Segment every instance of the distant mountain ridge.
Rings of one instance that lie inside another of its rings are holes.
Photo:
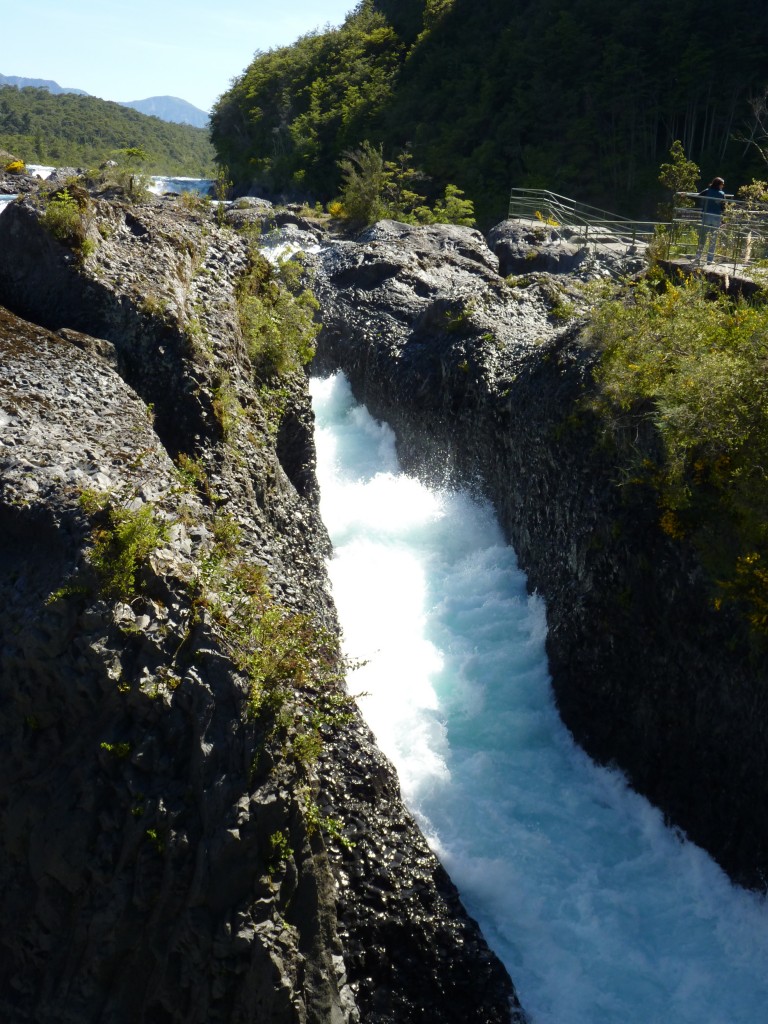
[[[54,94],[68,93],[72,93],[80,95],[90,95],[83,90],[72,88],[61,87],[55,81],[42,79],[21,77],[17,76],[7,76],[0,74],[0,86],[6,85],[20,88],[29,87],[43,88]]]
[[[129,107],[147,115],[154,116],[169,122],[190,124],[199,128],[207,127],[209,115],[190,103],[180,98],[171,96],[158,96],[141,100],[125,101],[120,104]]]
[[[126,101],[118,101],[120,105],[131,108],[149,116],[154,116],[164,121],[174,123],[189,124],[199,128],[207,127],[209,114],[183,99],[171,96],[156,96],[140,100]],[[6,85],[20,88],[29,87],[42,88],[54,94],[71,93],[84,96],[90,96],[86,91],[74,88],[61,87],[56,81],[16,76],[8,76],[0,74],[0,87]]]

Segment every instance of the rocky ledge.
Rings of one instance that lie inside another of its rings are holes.
[[[592,279],[636,272],[642,264],[630,244],[582,244],[550,227],[509,221],[494,228],[488,242],[474,230],[452,227],[418,228],[383,221],[352,241],[334,241],[316,259],[316,288],[325,312],[316,365],[326,371],[341,368],[372,414],[393,425],[404,466],[434,480],[475,486],[491,499],[530,583],[547,601],[549,665],[560,713],[577,740],[596,760],[621,766],[630,783],[662,809],[670,822],[706,849],[741,884],[764,888],[768,879],[767,765],[768,667],[755,657],[743,628],[724,611],[715,611],[695,554],[660,531],[654,494],[620,487],[620,471],[601,439],[602,426],[589,411],[596,355],[586,332],[590,291],[582,286]],[[654,443],[651,426],[638,445]]]
[[[0,843],[0,1017],[15,1024],[264,1022],[275,1024],[497,1024],[523,1020],[513,988],[401,801],[396,777],[339,684],[335,615],[323,566],[329,543],[317,511],[311,412],[303,373],[284,378],[277,407],[256,385],[238,325],[234,288],[249,257],[243,236],[174,198],[132,203],[87,196],[89,247],[74,252],[43,229],[34,189],[0,216],[0,697]],[[286,674],[280,665],[289,652],[294,668]]]

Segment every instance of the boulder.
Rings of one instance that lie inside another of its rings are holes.
[[[589,280],[601,277],[620,277],[639,272],[644,266],[645,245],[629,236],[624,236],[590,227],[579,228],[513,219],[508,219],[493,227],[488,234],[488,244],[499,260],[499,271],[503,276],[528,274],[541,271],[553,274],[571,275],[579,280]]]

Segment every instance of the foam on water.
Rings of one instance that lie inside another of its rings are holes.
[[[54,166],[34,164],[27,164],[26,169],[29,174],[35,177],[45,180],[51,175],[56,168]]]
[[[525,581],[490,509],[466,494],[432,491],[399,472],[391,431],[354,404],[344,377],[312,382],[323,516],[335,546],[329,567],[349,656],[370,660],[349,679],[352,692],[366,691],[359,703],[379,742],[398,768],[404,795],[459,888],[467,906],[506,965],[535,1024],[756,1024],[768,1018],[768,907],[764,899],[735,888],[707,855],[664,826],[659,812],[627,787],[621,773],[598,768],[573,744],[553,705],[545,654],[545,609],[540,599],[527,595]]]
[[[215,183],[213,179],[207,179],[183,177],[152,176],[149,190],[157,195],[163,195],[170,192],[176,193],[189,192],[197,193],[201,195],[209,195],[211,189]]]

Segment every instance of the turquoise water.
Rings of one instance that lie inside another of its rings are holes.
[[[545,654],[545,608],[539,597],[527,595],[525,580],[490,508],[465,494],[430,490],[399,472],[391,431],[355,404],[343,376],[312,381],[322,513],[335,547],[329,567],[349,655],[369,661],[348,680],[370,725],[399,772],[404,796],[461,891],[463,900],[506,965],[535,1024],[757,1024],[768,1019],[768,906],[764,899],[735,888],[704,852],[665,827],[657,810],[627,787],[620,773],[596,767],[573,743],[554,709]]]

